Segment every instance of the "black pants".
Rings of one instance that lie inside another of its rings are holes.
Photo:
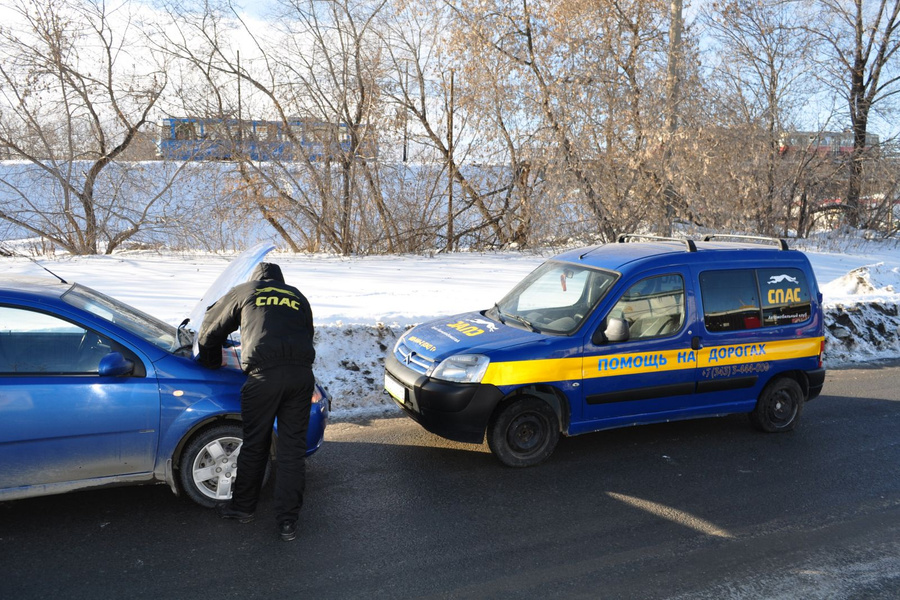
[[[238,459],[238,471],[233,490],[232,506],[237,510],[255,512],[269,457],[274,422],[277,416],[275,507],[277,522],[297,520],[302,505],[305,482],[305,465],[306,441],[314,382],[313,370],[292,365],[269,368],[249,375],[241,391],[241,407],[243,423],[243,443]]]

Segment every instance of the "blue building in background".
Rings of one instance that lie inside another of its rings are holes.
[[[297,119],[284,121],[222,119],[208,119],[188,117],[172,117],[163,119],[160,128],[157,149],[158,156],[163,159],[174,160],[234,160],[245,157],[255,161],[316,161],[336,157],[351,150],[351,137],[347,125]],[[374,143],[366,143],[365,147],[374,148]]]

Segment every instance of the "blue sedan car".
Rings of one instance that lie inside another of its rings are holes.
[[[176,327],[85,286],[44,278],[0,278],[0,501],[60,493],[108,485],[166,482],[176,494],[182,492],[204,507],[230,498],[242,439],[240,416],[240,389],[246,377],[239,369],[239,345],[225,349],[225,367],[213,371],[200,366],[193,357],[194,332],[186,327]],[[306,455],[314,453],[321,446],[329,412],[329,397],[318,383],[313,396]],[[247,273],[268,250],[257,246],[255,255],[243,257],[241,273]],[[217,298],[229,288],[227,280],[219,279]]]

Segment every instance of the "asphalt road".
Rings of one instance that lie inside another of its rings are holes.
[[[443,442],[404,417],[331,425],[323,449],[309,461],[308,493],[298,540],[284,544],[276,536],[270,487],[266,490],[255,522],[244,525],[222,521],[161,486],[111,489],[0,503],[0,598],[101,598],[300,598],[812,598],[895,599],[900,591],[900,364],[829,372],[823,396],[806,406],[799,429],[789,434],[758,434],[741,416],[632,428],[563,439],[551,459],[539,467],[521,470],[504,468],[483,447]]]

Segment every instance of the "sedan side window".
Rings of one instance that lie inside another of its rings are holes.
[[[0,307],[0,376],[34,374],[50,375],[97,374],[101,358],[113,350],[113,343],[107,338],[73,323],[45,313],[26,309],[10,307]]]
[[[646,278],[628,288],[609,314],[623,318],[629,323],[629,339],[642,339],[662,337],[674,334],[682,328],[685,315],[684,292],[684,281],[680,275],[672,274]]]

